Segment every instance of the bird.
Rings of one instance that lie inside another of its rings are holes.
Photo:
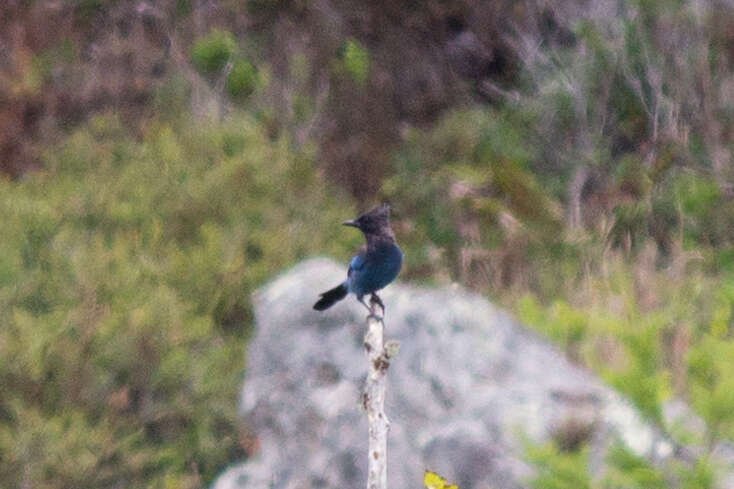
[[[370,302],[379,305],[384,317],[385,307],[377,292],[392,282],[397,276],[402,266],[403,254],[396,241],[395,236],[389,224],[390,205],[382,204],[355,219],[346,221],[342,225],[358,228],[364,235],[367,244],[351,259],[346,280],[337,286],[320,294],[319,300],[314,304],[313,309],[320,311],[326,310],[337,302],[343,299],[350,293],[355,294],[358,300],[374,315],[373,309],[364,300],[364,296],[370,294]]]

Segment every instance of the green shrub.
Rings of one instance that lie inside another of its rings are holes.
[[[628,489],[667,489],[668,486],[661,472],[650,464],[648,461],[634,454],[629,450],[620,442],[618,442],[610,448],[606,458],[607,468],[602,485],[605,488],[613,489],[622,487]]]
[[[238,51],[237,44],[231,32],[214,28],[207,36],[198,39],[194,42],[191,53],[192,62],[197,69],[205,74],[212,74],[220,72],[230,60],[232,60]]]
[[[604,489],[666,489],[674,487],[707,489],[713,487],[713,475],[710,464],[703,458],[697,460],[691,468],[677,467],[656,467],[646,460],[632,453],[621,441],[617,441],[608,448],[604,461],[604,466],[594,468],[600,472],[592,475],[589,463],[589,447],[583,447],[574,451],[562,451],[552,441],[543,445],[526,442],[525,459],[534,467],[536,474],[529,482],[532,489],[562,489],[571,488]],[[678,481],[671,483],[672,477],[666,477],[669,468],[675,469]]]
[[[251,291],[280,270],[314,252],[346,256],[352,245],[334,224],[354,213],[329,199],[308,155],[293,155],[286,141],[270,142],[253,121],[242,117],[210,130],[184,124],[175,131],[166,124],[151,127],[140,144],[127,138],[113,117],[99,117],[47,154],[47,170],[16,182],[0,181],[0,205],[6,234],[0,246],[0,327],[0,487],[95,488],[104,486],[193,488],[208,484],[227,464],[244,456],[236,410],[244,363],[244,342],[252,327]]]
[[[530,482],[530,486],[534,489],[565,489],[569,488],[588,489],[592,488],[591,480],[587,470],[588,460],[588,449],[584,448],[574,452],[561,452],[552,442],[541,446],[528,444],[526,448],[526,455],[528,460],[535,468],[537,473]]]
[[[347,39],[340,49],[340,58],[341,66],[345,73],[357,84],[362,85],[366,82],[369,74],[369,67],[370,63],[368,51],[355,39]]]
[[[699,458],[695,463],[691,469],[685,468],[679,470],[681,485],[681,489],[712,489],[717,487],[714,468],[712,464],[705,458]]]
[[[728,320],[725,331],[718,323],[722,318],[716,314],[711,326],[712,333],[704,334],[701,340],[690,351],[688,355],[688,370],[690,378],[690,391],[692,406],[705,418],[712,435],[716,433],[734,439],[734,413],[731,408],[734,402],[734,381],[730,374],[734,365],[734,342],[728,338]]]
[[[245,60],[237,60],[233,65],[232,69],[227,78],[226,87],[228,94],[235,99],[243,99],[251,95],[255,89],[257,82],[257,72],[254,66],[249,62]]]

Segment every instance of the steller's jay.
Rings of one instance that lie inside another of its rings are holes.
[[[384,305],[376,292],[391,283],[398,274],[401,268],[403,255],[396,242],[394,234],[389,225],[389,215],[390,207],[384,204],[373,209],[356,219],[344,222],[343,225],[356,227],[363,232],[367,244],[350,261],[347,278],[344,282],[332,289],[320,294],[320,299],[314,304],[313,309],[321,311],[327,309],[350,293],[354,293],[359,301],[372,312],[372,308],[364,302],[363,297],[371,293],[371,301],[381,306],[384,315]]]

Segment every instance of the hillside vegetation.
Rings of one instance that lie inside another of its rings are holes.
[[[243,344],[253,324],[249,295],[256,286],[279,270],[313,253],[340,254],[357,243],[347,241],[333,224],[351,214],[337,205],[315,175],[311,158],[288,151],[286,142],[268,142],[252,119],[240,118],[215,130],[161,124],[151,128],[143,142],[130,141],[114,117],[96,117],[45,156],[45,172],[25,176],[22,182],[3,181],[0,202],[4,222],[0,253],[0,307],[3,311],[0,332],[0,385],[0,481],[3,487],[67,488],[135,487],[201,487],[229,463],[245,456],[246,436],[236,420],[237,396],[243,368]]]
[[[663,476],[622,450],[611,455],[609,487],[711,487],[708,453],[715,438],[734,439],[734,329],[734,173],[732,169],[734,109],[734,11],[722,2],[596,1],[552,7],[534,2],[428,2],[418,10],[390,2],[344,3],[254,0],[243,2],[162,1],[151,4],[117,1],[18,2],[2,12],[0,38],[8,48],[0,73],[0,210],[3,217],[0,269],[0,487],[203,487],[226,465],[256,450],[256,442],[236,418],[237,393],[244,365],[243,346],[253,325],[249,296],[257,286],[303,257],[324,253],[346,259],[360,241],[337,224],[373,202],[389,201],[394,209],[393,225],[407,256],[402,279],[437,284],[456,281],[492,297],[634,401],[643,413],[662,426],[662,402],[681,397],[706,421],[701,462],[683,475]],[[556,445],[528,450],[542,471],[535,487],[567,487],[571,479],[591,488],[583,444],[570,451]],[[691,440],[688,431],[665,426],[680,440]]]

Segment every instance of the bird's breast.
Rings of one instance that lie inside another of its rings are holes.
[[[403,256],[399,247],[393,243],[379,245],[367,252],[364,266],[357,273],[353,273],[350,277],[351,286],[350,289],[360,294],[364,294],[373,292],[382,289],[394,280],[401,269]]]

